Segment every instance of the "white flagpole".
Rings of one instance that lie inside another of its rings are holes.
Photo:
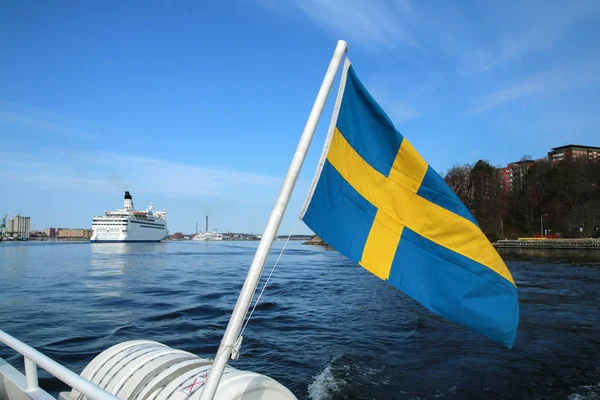
[[[299,174],[334,80],[347,48],[346,41],[339,40],[314,104],[309,116],[290,166],[251,265],[229,322],[202,392],[201,400],[212,400],[218,387],[224,369],[238,338],[243,323],[263,270],[267,258],[273,243]]]

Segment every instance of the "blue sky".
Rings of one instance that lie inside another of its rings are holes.
[[[458,163],[472,163],[482,158],[500,166],[526,155],[541,157],[552,147],[573,143],[600,146],[600,41],[600,1],[477,1],[455,2],[424,1],[332,0],[233,0],[229,1],[137,2],[5,2],[0,17],[0,213],[31,215],[33,230],[49,227],[90,227],[92,216],[121,206],[124,188],[130,190],[138,209],[150,202],[169,212],[169,231],[191,232],[210,214],[211,230],[262,233],[338,38],[349,42],[349,56],[360,78],[402,132],[439,173]],[[289,233],[302,205],[315,170],[331,114],[334,87],[279,234]],[[294,233],[311,232],[300,222]]]

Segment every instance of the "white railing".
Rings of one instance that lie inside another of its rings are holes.
[[[48,357],[38,351],[1,330],[0,331],[0,341],[10,347],[24,356],[26,380],[26,391],[33,391],[39,389],[38,383],[37,370],[38,365],[58,379],[91,399],[106,400],[118,400],[117,397],[109,393]]]

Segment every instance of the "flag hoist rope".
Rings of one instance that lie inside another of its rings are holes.
[[[223,371],[235,345],[239,341],[240,331],[262,273],[266,261],[287,206],[318,123],[337,73],[347,49],[346,41],[339,40],[314,104],[309,116],[290,166],[249,270],[221,343],[202,393],[201,400],[212,400],[218,387]]]
[[[239,346],[241,343],[241,338],[261,298],[276,268],[293,233],[298,223],[299,219],[296,219],[295,223],[282,248],[277,259],[274,264],[257,298],[252,309],[249,314],[236,342],[233,352],[236,353],[239,351]],[[237,354],[232,354],[231,359],[237,359]]]

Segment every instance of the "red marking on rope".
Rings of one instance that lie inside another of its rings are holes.
[[[194,380],[194,382],[192,384],[185,387],[182,389],[184,390],[188,388],[190,388],[190,389],[189,393],[191,394],[193,389],[196,384],[198,378],[197,376]],[[199,382],[198,385],[199,385],[204,382]]]
[[[184,391],[189,388],[189,393],[191,394],[194,389],[194,388],[197,384],[199,386],[205,383],[208,377],[208,375],[209,371],[207,370],[203,380],[200,380],[198,383],[198,378],[202,376],[202,375],[197,376],[194,380],[192,384],[185,387],[180,390]]]

